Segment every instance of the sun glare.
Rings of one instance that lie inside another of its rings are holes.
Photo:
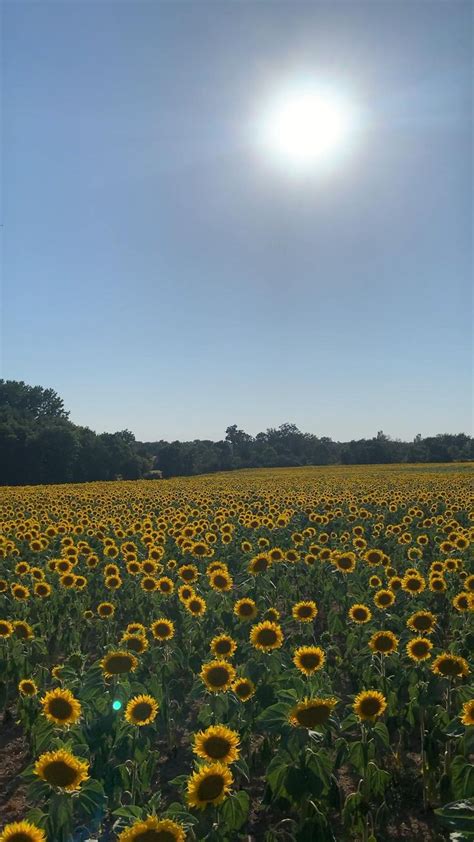
[[[356,123],[354,106],[340,94],[312,87],[296,87],[282,92],[271,101],[263,113],[260,129],[260,143],[264,151],[289,170],[305,172],[313,168],[332,164],[348,150],[354,138]]]

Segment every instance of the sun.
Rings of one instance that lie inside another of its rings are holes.
[[[314,86],[302,86],[294,85],[283,90],[271,100],[263,111],[259,131],[259,144],[265,154],[288,170],[298,173],[331,165],[350,149],[356,133],[356,109],[350,99],[335,91]]]

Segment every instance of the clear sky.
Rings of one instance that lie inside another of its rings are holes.
[[[2,377],[55,388],[64,399],[73,420],[101,432],[129,428],[141,440],[221,438],[233,422],[251,433],[292,420],[303,430],[340,439],[373,435],[379,430],[398,438],[470,430],[472,426],[472,3],[460,1],[311,2],[264,0],[168,2],[6,0],[3,4],[3,188]],[[256,122],[270,95],[307,75],[350,97],[363,116],[355,148],[327,173],[315,170],[296,177],[261,152],[256,142]]]

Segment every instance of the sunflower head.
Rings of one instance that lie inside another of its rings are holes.
[[[122,636],[120,643],[125,645],[128,650],[136,653],[137,654],[141,654],[148,648],[149,644],[147,639],[144,635],[140,634],[132,634],[125,632]]]
[[[411,615],[408,619],[406,624],[408,628],[416,632],[426,634],[431,634],[433,631],[436,624],[436,616],[429,611],[420,611]]]
[[[463,704],[461,721],[464,725],[469,726],[474,726],[474,699],[471,699]]]
[[[7,824],[0,833],[0,842],[46,842],[46,837],[43,831],[28,821],[21,821]]]
[[[405,648],[408,656],[411,660],[419,662],[428,659],[433,645],[429,639],[424,637],[418,636],[409,641]]]
[[[158,712],[159,708],[158,704],[154,698],[149,695],[142,694],[133,698],[128,702],[125,713],[126,720],[131,724],[139,726],[144,726],[149,724],[154,721]]]
[[[68,689],[57,688],[46,693],[41,702],[44,714],[48,720],[58,726],[65,727],[72,725],[80,718],[82,710],[79,702]]]
[[[183,827],[178,823],[169,819],[160,819],[155,816],[150,816],[145,820],[136,822],[129,828],[123,831],[118,838],[118,842],[185,842],[186,834]]]
[[[213,638],[210,645],[211,653],[217,658],[224,658],[224,659],[232,657],[236,650],[237,645],[233,638],[226,634],[222,634]]]
[[[383,714],[387,706],[386,700],[381,692],[373,690],[369,690],[360,692],[355,699],[353,707],[356,714],[361,720],[374,721]]]
[[[101,602],[97,607],[97,613],[101,619],[106,619],[114,616],[115,611],[115,607],[112,603],[108,602]]]
[[[13,634],[14,628],[13,624],[10,621],[1,619],[0,622],[0,638],[8,638]]]
[[[233,682],[232,687],[233,691],[242,702],[246,702],[255,694],[256,690],[254,683],[250,679],[243,677],[239,677]]]
[[[255,618],[257,614],[257,608],[256,604],[254,600],[250,598],[242,598],[235,603],[234,608],[234,614],[241,620],[245,621],[249,621]]]
[[[296,649],[294,656],[293,662],[300,671],[306,675],[312,675],[323,667],[325,660],[325,653],[320,647],[314,646],[301,646]]]
[[[432,670],[434,673],[443,677],[453,678],[460,677],[464,677],[468,675],[470,670],[467,661],[462,657],[454,655],[450,653],[442,653],[432,662]]]
[[[222,725],[213,725],[195,735],[193,751],[199,757],[208,762],[219,762],[225,764],[229,764],[238,759],[239,753],[239,737],[238,733]]]
[[[364,624],[370,621],[372,616],[371,612],[369,608],[363,604],[353,604],[349,610],[349,616],[352,621],[358,624]]]
[[[327,698],[327,699],[316,697],[318,698],[306,698],[290,710],[289,720],[292,725],[306,728],[312,730],[325,724],[329,718],[333,709],[337,703],[336,698]]]
[[[268,621],[264,621],[254,626],[253,626],[250,632],[250,643],[257,649],[264,652],[268,652],[281,647],[283,643],[283,633],[279,624]]]
[[[18,685],[19,692],[24,696],[31,697],[37,695],[38,691],[38,688],[35,682],[31,679],[22,679]]]
[[[138,660],[131,652],[124,650],[117,650],[106,654],[100,663],[105,677],[110,678],[110,677],[135,671],[138,665]]]
[[[193,595],[192,597],[185,602],[185,607],[187,611],[195,617],[199,617],[204,615],[207,609],[206,601],[201,597],[197,595]]]
[[[221,659],[212,661],[203,665],[200,674],[202,680],[209,691],[215,693],[227,691],[231,687],[235,677],[235,670],[233,666],[229,664],[226,660]]]
[[[379,609],[384,610],[390,607],[394,603],[395,599],[394,593],[390,590],[382,589],[377,591],[374,597],[374,603]]]
[[[152,623],[150,628],[155,639],[161,641],[166,641],[170,640],[174,637],[175,631],[174,623],[166,618],[159,618]]]
[[[81,760],[77,758],[65,749],[61,749],[54,751],[45,753],[41,755],[35,764],[34,770],[35,774],[50,785],[71,792],[80,788],[81,783],[88,778],[89,764],[85,761]]]
[[[385,655],[395,652],[398,646],[398,638],[390,631],[381,631],[373,634],[369,641],[369,647],[373,652]]]
[[[202,767],[197,771],[188,779],[187,794],[187,803],[192,807],[203,809],[210,804],[216,805],[221,803],[228,794],[234,778],[226,765],[219,763],[215,763]]]
[[[315,601],[302,601],[295,604],[292,609],[292,615],[295,620],[305,623],[309,623],[313,621],[318,612],[318,611]]]

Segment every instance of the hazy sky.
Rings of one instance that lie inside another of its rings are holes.
[[[250,2],[163,2],[6,0],[3,4],[3,274],[2,377],[53,387],[62,395],[73,420],[99,431],[129,428],[141,439],[221,438],[232,422],[252,433],[290,420],[304,430],[339,439],[372,435],[381,429],[396,437],[471,430],[472,422],[472,156],[472,3],[405,0],[378,2]],[[255,125],[270,96],[304,75],[316,79],[349,97],[364,115],[357,145],[327,173],[313,171],[294,177],[257,147]]]

